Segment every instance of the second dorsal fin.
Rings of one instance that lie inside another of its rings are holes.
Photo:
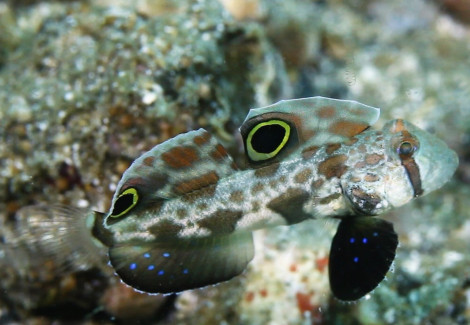
[[[352,137],[362,132],[377,121],[379,114],[379,109],[354,101],[333,99],[322,97],[307,98],[281,101],[275,104],[261,108],[251,109],[240,129],[249,163],[254,167],[274,162],[279,161],[294,151],[302,150],[311,147],[334,143],[343,143]]]

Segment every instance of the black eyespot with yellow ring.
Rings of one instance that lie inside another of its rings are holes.
[[[137,203],[139,198],[137,190],[134,188],[128,188],[119,195],[114,204],[112,212],[110,216],[114,218],[117,218],[122,216],[129,212]]]
[[[274,119],[264,122],[262,122],[254,126],[249,132],[246,139],[246,148],[249,158],[253,161],[262,161],[270,159],[276,156],[283,148],[287,143],[291,134],[291,128],[289,124],[281,120]]]

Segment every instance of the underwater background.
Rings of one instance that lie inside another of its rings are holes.
[[[106,211],[122,172],[143,152],[180,133],[203,127],[216,136],[236,160],[242,160],[243,150],[237,130],[250,108],[268,105],[282,99],[316,96],[350,99],[381,108],[377,129],[390,119],[403,118],[443,139],[459,155],[460,165],[452,180],[439,190],[389,213],[385,218],[394,223],[400,243],[393,269],[379,287],[360,301],[348,304],[332,298],[328,282],[328,252],[336,224],[314,221],[255,232],[255,257],[243,275],[216,286],[166,296],[141,294],[122,284],[105,262],[87,262],[69,252],[43,253],[39,247],[27,247],[13,256],[0,251],[0,324],[116,324],[470,324],[470,0],[347,0],[135,0],[42,1],[14,0],[0,2],[0,236],[5,245],[30,221],[19,219],[16,213],[23,206],[40,203],[58,203]],[[66,268],[55,264],[55,258],[68,259]]]

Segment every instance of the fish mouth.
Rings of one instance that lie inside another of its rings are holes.
[[[457,154],[446,145],[443,141],[432,135],[426,132],[419,130],[421,134],[418,135],[421,145],[424,149],[417,152],[415,158],[415,160],[419,168],[421,177],[421,186],[424,194],[431,192],[440,188],[453,176],[458,166],[459,162]]]

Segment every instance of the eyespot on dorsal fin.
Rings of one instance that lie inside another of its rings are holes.
[[[333,99],[322,97],[312,97],[299,99],[284,100],[272,105],[261,108],[251,109],[240,129],[244,144],[246,156],[249,163],[255,167],[278,161],[295,151],[304,148],[323,145],[327,143],[343,143],[348,139],[362,132],[377,121],[379,114],[379,109],[354,101]]]
[[[356,217],[352,216],[341,220],[331,245],[329,263],[329,273],[330,285],[333,293],[339,300],[351,301],[359,299],[377,287],[380,282],[384,279],[393,262],[398,244],[398,237],[393,228],[392,224],[384,220],[372,217]]]
[[[156,146],[136,159],[124,173],[116,189],[108,215],[111,219],[118,220],[125,217],[129,212],[155,205],[159,205],[162,201],[183,195],[216,184],[220,178],[226,177],[236,171],[237,167],[223,146],[209,133],[204,128],[179,135]]]
[[[175,239],[150,243],[131,245],[123,245],[112,247],[109,251],[110,261],[116,272],[126,284],[139,290],[151,293],[172,293],[207,286],[228,280],[242,273],[254,255],[252,234],[246,232],[217,237],[195,238],[188,240]]]

